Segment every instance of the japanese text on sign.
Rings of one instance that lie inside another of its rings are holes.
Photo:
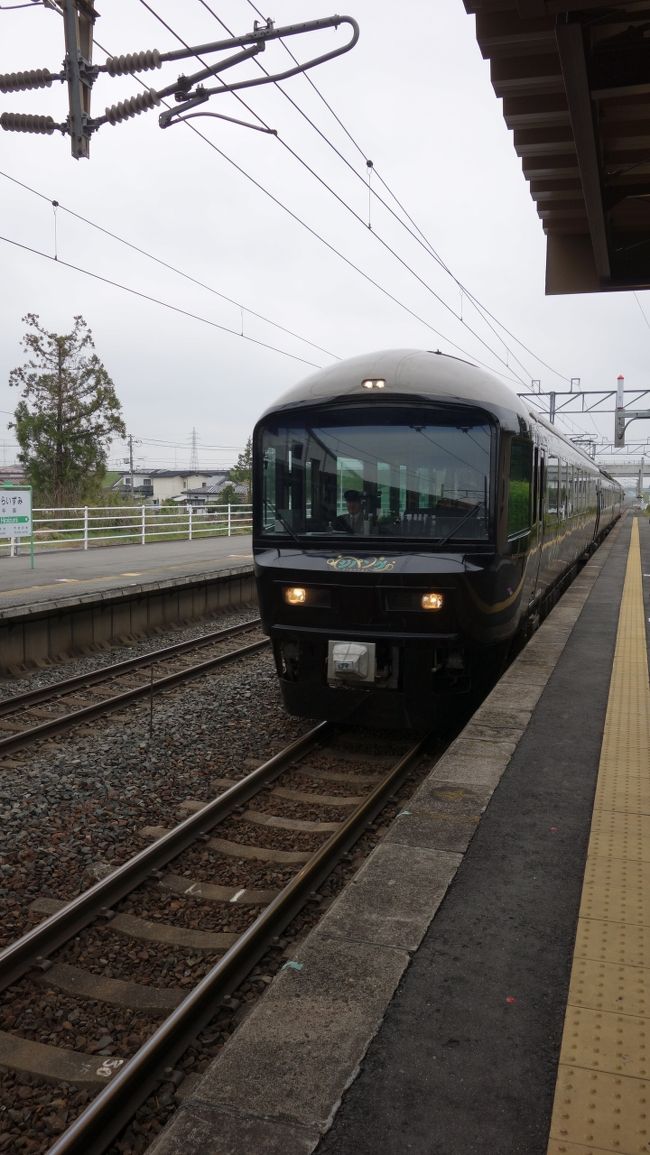
[[[0,489],[0,537],[19,537],[32,536],[32,500],[31,489]]]

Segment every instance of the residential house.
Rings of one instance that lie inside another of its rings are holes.
[[[218,492],[227,484],[229,471],[225,469],[213,470],[192,470],[152,469],[146,470],[133,470],[133,489],[131,489],[131,472],[123,472],[110,488],[125,498],[132,497],[136,502],[157,505],[172,502],[194,504],[205,504],[206,500],[218,501]],[[211,487],[209,496],[206,497],[207,487]]]
[[[0,466],[0,485],[6,484],[17,485],[24,485],[26,481],[23,465],[15,464],[13,465],[6,465]]]
[[[200,507],[210,504],[219,504],[222,500],[221,494],[226,486],[231,486],[238,498],[245,501],[247,493],[247,487],[242,484],[229,482],[229,471],[224,471],[224,476],[210,483],[204,482],[200,488],[188,489],[186,493],[186,501],[196,507]]]

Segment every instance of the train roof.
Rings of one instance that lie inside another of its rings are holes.
[[[342,404],[364,400],[366,404],[409,401],[419,398],[444,403],[472,405],[495,416],[503,428],[519,433],[535,424],[546,432],[543,437],[550,449],[554,441],[564,443],[570,460],[582,461],[611,480],[579,446],[575,445],[541,415],[529,409],[512,389],[497,376],[469,362],[440,352],[409,349],[393,349],[373,352],[342,360],[305,378],[282,395],[265,411],[260,420],[287,409],[302,408],[340,400]],[[384,381],[384,386],[380,390],[363,388],[363,381]]]
[[[286,392],[263,415],[290,407],[301,407],[339,399],[347,401],[363,398],[371,404],[372,391],[363,387],[362,381],[381,380],[386,383],[381,392],[382,401],[397,400],[404,397],[471,404],[495,414],[511,413],[527,422],[531,419],[529,412],[518,396],[496,376],[468,362],[439,352],[408,349],[398,349],[373,352],[346,359],[309,376]]]

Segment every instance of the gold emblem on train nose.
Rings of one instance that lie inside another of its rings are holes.
[[[388,559],[384,557],[360,558],[349,555],[339,555],[335,558],[331,558],[327,560],[327,564],[335,570],[340,571],[364,572],[375,571],[384,572],[392,570],[396,564],[396,559]]]

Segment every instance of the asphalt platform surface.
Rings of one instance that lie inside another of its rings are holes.
[[[402,980],[377,1033],[328,1133],[317,1147],[318,1155],[398,1155],[546,1155],[548,1136],[575,933],[631,525],[630,518],[620,528],[610,554],[438,912]],[[650,619],[650,530],[646,519],[639,519],[646,622]]]
[[[98,594],[118,588],[122,589],[212,573],[249,565],[252,569],[252,540],[249,534],[228,537],[199,538],[194,540],[168,541],[156,544],[104,547],[36,554],[34,569],[30,565],[28,546],[22,545],[20,554],[13,558],[3,555],[0,559],[0,609],[64,599],[68,596]]]

